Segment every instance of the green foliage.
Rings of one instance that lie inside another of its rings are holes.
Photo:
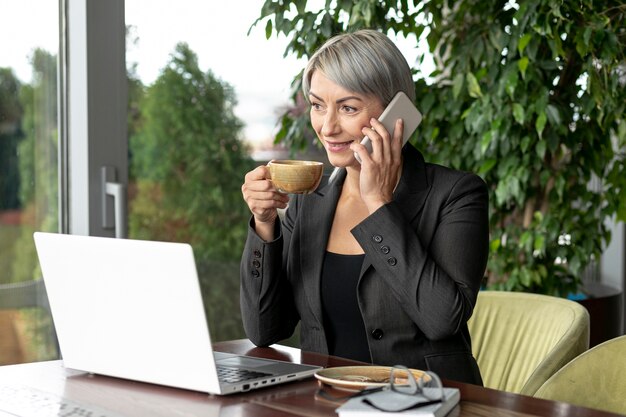
[[[0,210],[15,209],[19,207],[18,188],[19,190],[19,169],[17,163],[17,147],[20,140],[23,136],[21,129],[20,122],[23,112],[22,106],[19,101],[19,94],[20,84],[13,72],[10,68],[0,68],[0,165],[2,169],[0,172]]]
[[[19,92],[19,100],[23,109],[21,128],[25,137],[19,142],[17,150],[19,171],[19,196],[22,222],[19,236],[14,243],[15,251],[12,268],[8,275],[11,282],[18,282],[39,279],[41,276],[32,238],[33,231],[58,231],[58,161],[57,94],[56,57],[45,50],[35,49],[32,55],[33,80],[31,84],[22,85]]]
[[[626,6],[610,1],[555,2],[550,0],[530,0],[522,2],[464,0],[460,1],[350,0],[327,1],[322,9],[312,11],[305,0],[266,0],[256,24],[265,22],[267,36],[285,34],[290,40],[286,52],[308,57],[329,37],[339,32],[369,27],[416,41],[426,40],[436,65],[434,73],[424,75],[420,70],[426,54],[421,54],[413,66],[419,107],[425,115],[416,144],[429,160],[459,169],[478,172],[490,187],[491,253],[488,268],[488,285],[493,288],[563,295],[577,290],[582,271],[590,261],[599,257],[611,237],[604,220],[614,215],[620,220],[626,220],[626,174],[625,159],[626,137],[626,60],[624,54],[626,42]],[[295,148],[300,147],[306,134],[307,114],[283,116],[279,140]],[[297,75],[293,82],[295,100],[301,83]],[[592,179],[602,179],[600,187],[589,186]]]
[[[11,186],[10,201],[5,193],[1,196],[0,209],[15,209],[20,219],[19,224],[0,224],[0,283],[18,282],[42,279],[32,237],[34,231],[58,231],[58,186],[57,162],[58,156],[57,109],[57,80],[56,57],[41,49],[35,49],[31,56],[33,79],[31,84],[22,84],[17,81],[10,70],[0,69],[0,141],[6,141],[0,147],[9,143],[9,163],[1,162],[0,174]],[[38,308],[16,311],[16,317],[27,340],[22,349],[26,349],[26,360],[31,361],[54,359],[58,357],[53,332],[53,324],[48,311]]]
[[[133,161],[131,174],[136,178],[139,195],[132,210],[137,214],[131,218],[131,231],[137,237],[147,232],[153,239],[160,229],[169,241],[172,236],[179,240],[191,243],[201,257],[212,259],[229,259],[238,258],[245,236],[248,213],[242,200],[240,188],[243,176],[253,165],[240,138],[242,124],[233,113],[235,98],[231,87],[215,78],[211,72],[204,73],[199,69],[196,55],[184,44],[179,44],[169,62],[153,85],[148,88],[141,104],[141,120],[138,132],[130,141]]]
[[[24,140],[20,143],[18,148],[20,173],[20,200],[25,208],[31,204],[35,204],[36,225],[46,225],[41,230],[56,230],[58,206],[58,183],[57,179],[58,153],[57,100],[56,57],[41,49],[36,49],[31,58],[33,70],[33,79],[32,84],[23,85],[20,92],[20,101],[25,109],[21,127],[25,134]]]

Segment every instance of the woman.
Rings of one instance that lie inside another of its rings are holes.
[[[303,91],[310,103],[311,124],[338,174],[312,194],[290,197],[275,191],[266,166],[259,166],[245,176],[242,192],[252,214],[241,266],[241,310],[246,333],[255,345],[266,346],[289,337],[300,321],[302,349],[335,355],[381,365],[402,365],[437,372],[441,377],[482,385],[479,369],[471,353],[471,343],[466,322],[471,316],[485,268],[488,252],[488,198],[486,186],[478,176],[427,163],[411,144],[401,145],[403,122],[398,119],[392,136],[377,119],[396,92],[403,91],[414,101],[415,95],[410,68],[399,50],[385,35],[371,29],[333,37],[313,55],[303,73]],[[371,155],[359,141],[366,135],[371,139],[373,151]],[[276,210],[285,208],[286,212],[282,222]]]

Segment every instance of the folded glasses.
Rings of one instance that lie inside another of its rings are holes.
[[[390,412],[398,412],[438,403],[445,400],[443,385],[438,375],[432,372],[424,372],[418,379],[406,366],[396,365],[390,369],[389,383],[384,386],[366,389],[347,396],[338,397],[332,396],[323,390],[318,391],[319,396],[332,401],[344,401],[352,398],[363,397],[362,402],[381,411]]]

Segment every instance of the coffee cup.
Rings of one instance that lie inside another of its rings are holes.
[[[278,191],[289,194],[308,194],[313,192],[319,186],[323,172],[323,163],[316,161],[290,160],[271,160],[268,164],[273,185]]]

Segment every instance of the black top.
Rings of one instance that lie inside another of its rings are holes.
[[[357,299],[357,286],[364,255],[346,255],[326,252],[324,257],[321,284],[321,297],[325,329],[328,343],[329,354],[337,356],[372,363],[365,328]]]

